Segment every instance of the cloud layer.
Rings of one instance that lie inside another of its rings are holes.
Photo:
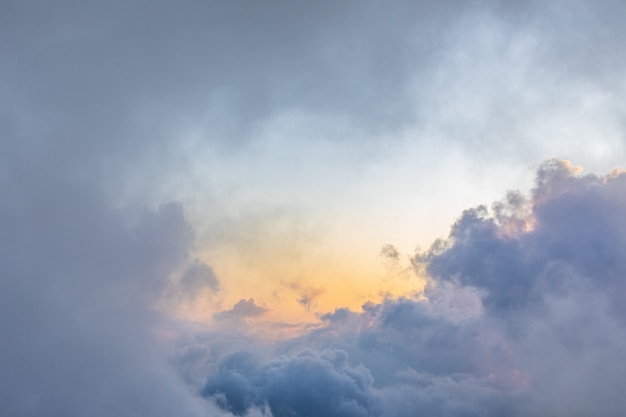
[[[370,236],[363,231],[396,227],[417,235],[389,207],[412,196],[415,209],[428,206],[433,214],[454,208],[427,204],[434,194],[459,202],[465,189],[452,184],[498,178],[556,153],[597,169],[625,157],[624,129],[626,10],[619,1],[515,1],[345,1],[244,3],[191,1],[182,5],[164,1],[40,2],[6,0],[0,6],[0,414],[11,416],[196,416],[236,414],[286,416],[501,416],[616,416],[624,410],[626,319],[621,295],[625,294],[626,176],[618,170],[604,177],[582,176],[565,161],[552,160],[539,167],[535,187],[528,197],[512,192],[490,209],[479,207],[464,211],[447,238],[412,257],[414,268],[430,278],[424,294],[369,303],[357,312],[342,308],[319,316],[322,324],[309,327],[299,337],[273,344],[256,340],[268,327],[259,322],[276,307],[230,278],[200,258],[201,250],[229,247],[248,265],[262,264],[259,258],[296,259],[283,270],[291,273],[311,251],[297,243],[323,246],[298,216],[318,211],[353,225],[330,235],[353,244]],[[301,308],[313,311],[332,290],[327,283],[309,282],[297,275],[274,278]],[[215,331],[169,317],[162,306],[196,303]],[[390,246],[383,253],[389,274],[399,274],[398,251]],[[220,313],[222,295],[230,293],[238,302]],[[282,239],[280,244],[267,244],[268,234]]]

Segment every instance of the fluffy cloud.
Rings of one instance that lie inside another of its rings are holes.
[[[227,357],[222,361],[218,370],[207,382],[203,390],[204,395],[214,397],[220,405],[237,414],[242,414],[252,406],[267,406],[274,417],[301,415],[347,416],[353,417],[379,415],[380,411],[372,386],[373,380],[369,371],[361,365],[356,367],[348,365],[346,352],[334,350],[324,350],[318,353],[309,349],[294,355],[281,357],[264,362],[250,354],[240,352]]]
[[[626,271],[626,263],[621,255],[626,241],[626,224],[621,213],[625,204],[626,176],[618,172],[602,177],[591,175],[578,177],[574,168],[564,161],[550,160],[539,168],[536,187],[531,197],[532,212],[520,211],[520,199],[515,197],[513,203],[501,202],[495,204],[496,212],[501,214],[504,206],[508,206],[509,216],[491,217],[484,206],[466,211],[451,229],[449,247],[440,253],[435,249],[420,258],[427,259],[427,272],[437,280],[451,280],[486,291],[485,305],[497,313],[517,312],[542,302],[547,291],[566,291],[574,278],[590,281],[593,287],[606,292],[613,297],[624,288],[623,276]],[[621,309],[619,301],[614,299],[613,308]],[[518,230],[511,236],[512,228]],[[531,226],[529,232],[523,229]]]
[[[626,175],[616,170],[603,178],[593,175],[582,176],[567,161],[549,160],[538,168],[536,187],[527,199],[514,192],[488,210],[485,206],[465,211],[452,228],[448,239],[415,256],[414,264],[429,274],[430,281],[421,299],[391,299],[379,304],[367,303],[361,313],[343,309],[322,316],[324,327],[265,351],[265,356],[238,351],[218,360],[204,387],[203,394],[228,411],[238,414],[264,406],[275,416],[358,415],[402,416],[472,416],[617,415],[625,405],[620,389],[626,381],[626,369],[621,358],[626,348],[626,324],[620,296],[624,290],[625,265],[622,254],[626,246],[626,225],[621,214],[626,210]]]

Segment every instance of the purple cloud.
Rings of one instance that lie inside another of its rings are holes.
[[[621,299],[625,289],[626,217],[626,174],[616,171],[604,177],[592,175],[582,176],[566,161],[549,160],[538,168],[536,185],[528,199],[514,192],[488,210],[483,206],[465,211],[452,228],[448,239],[415,256],[415,269],[428,272],[430,281],[422,299],[389,299],[379,304],[367,303],[361,313],[343,309],[321,316],[324,326],[296,339],[290,340],[255,355],[241,351],[217,360],[217,371],[210,374],[202,392],[226,410],[241,415],[252,410],[267,410],[275,417],[328,415],[381,416],[523,416],[618,415],[626,406],[621,390],[626,382],[626,367],[622,358],[626,349],[626,312]],[[341,366],[326,358],[327,352],[340,352]]]

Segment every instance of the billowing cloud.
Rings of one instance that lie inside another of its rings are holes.
[[[626,242],[626,223],[620,214],[626,201],[624,194],[626,184],[624,175],[617,173],[602,177],[591,175],[577,177],[576,169],[565,161],[551,160],[539,167],[537,184],[531,197],[532,212],[520,211],[520,199],[516,197],[494,205],[497,217],[490,216],[484,206],[466,211],[452,228],[449,245],[443,252],[433,251],[427,255],[429,274],[436,279],[451,280],[486,291],[485,306],[498,312],[519,311],[533,304],[542,303],[547,289],[565,291],[569,280],[575,281],[573,274],[584,280],[592,280],[595,287],[602,290],[612,289],[611,296],[623,289],[622,273],[626,271],[626,264],[620,253]],[[511,214],[502,217],[503,207],[507,207]],[[613,308],[619,308],[619,302],[615,299]],[[512,236],[511,229],[518,229]]]
[[[473,416],[616,415],[626,406],[620,389],[626,381],[626,368],[621,359],[626,347],[626,324],[621,296],[624,292],[626,227],[622,213],[626,211],[626,175],[616,170],[607,176],[581,175],[569,162],[553,159],[539,166],[536,186],[528,198],[512,192],[490,210],[483,206],[465,211],[452,228],[448,239],[415,256],[415,264],[428,273],[430,282],[421,298],[389,299],[379,304],[367,303],[359,313],[343,309],[322,316],[324,326],[297,339],[289,340],[255,356],[242,350],[220,359],[204,386],[203,394],[234,414],[243,414],[248,409],[266,407],[275,416],[353,415],[386,416]]]
[[[222,361],[216,374],[209,378],[203,390],[203,395],[215,397],[219,404],[236,414],[242,414],[249,408],[255,405],[259,407],[267,406],[274,417],[301,415],[348,416],[353,417],[379,415],[377,400],[373,395],[372,378],[370,372],[363,366],[349,366],[345,352],[333,350],[325,350],[319,353],[313,351],[305,350],[293,356],[278,358],[262,363],[255,356],[244,353],[237,353],[229,356]]]

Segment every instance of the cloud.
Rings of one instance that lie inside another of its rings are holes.
[[[617,415],[625,405],[619,388],[626,382],[626,369],[621,358],[626,348],[626,325],[622,300],[626,264],[621,255],[626,247],[626,225],[621,214],[626,208],[626,175],[617,170],[607,176],[581,175],[569,162],[553,159],[538,167],[536,186],[528,197],[512,192],[490,210],[483,206],[465,211],[451,229],[449,238],[416,255],[414,262],[430,275],[423,297],[391,299],[364,305],[361,313],[342,308],[321,316],[324,325],[300,337],[261,348],[254,354],[244,348],[219,358],[201,392],[223,409],[239,414],[263,406],[275,416],[300,415],[360,415],[407,416],[421,413],[431,416],[472,416]]]
[[[200,261],[195,259],[184,272],[180,279],[178,285],[182,291],[192,297],[199,291],[206,288],[214,292],[219,291],[219,281],[211,267]]]
[[[57,182],[53,173],[35,181],[24,180],[2,184],[1,193],[12,201],[0,207],[0,217],[5,231],[0,238],[0,295],[2,340],[0,344],[1,387],[0,408],[3,414],[19,416],[92,415],[96,416],[148,414],[158,416],[172,415],[203,416],[205,406],[192,395],[167,364],[151,333],[161,320],[151,307],[157,300],[170,272],[187,258],[192,240],[179,204],[164,204],[157,210],[142,209],[137,211],[115,209],[106,204],[95,189]]]
[[[242,299],[235,304],[231,310],[226,310],[215,314],[213,319],[220,320],[232,319],[237,320],[261,316],[269,311],[267,307],[261,305],[257,305],[254,299],[252,298],[246,300]]]
[[[541,303],[545,287],[566,285],[554,276],[546,276],[556,264],[567,267],[593,281],[594,286],[602,289],[623,287],[619,277],[626,266],[620,255],[620,250],[626,242],[624,236],[626,225],[618,214],[625,201],[623,197],[625,182],[623,175],[600,177],[594,175],[576,176],[578,171],[565,161],[551,160],[539,167],[536,186],[531,197],[532,213],[522,213],[522,217],[509,217],[505,221],[489,216],[485,207],[467,210],[451,229],[449,247],[439,254],[434,249],[427,256],[429,274],[439,280],[455,280],[463,284],[486,290],[485,306],[500,312],[521,310],[533,303]],[[514,237],[500,232],[510,227],[510,221],[531,225],[532,229]],[[505,205],[513,213],[518,211],[518,199],[513,202],[500,202],[496,204],[496,213],[500,213]]]
[[[317,306],[315,301],[318,297],[327,291],[323,288],[310,287],[304,286],[298,282],[292,282],[283,284],[288,288],[298,293],[298,297],[296,301],[308,310]]]
[[[250,407],[267,405],[274,417],[301,415],[349,416],[364,416],[381,415],[373,393],[372,378],[368,370],[362,366],[352,367],[347,362],[347,356],[345,352],[333,350],[325,350],[319,353],[307,350],[289,357],[280,357],[264,363],[252,355],[240,353],[231,355],[222,361],[216,374],[209,378],[203,390],[203,395],[215,397],[219,404],[236,414],[241,415]]]

